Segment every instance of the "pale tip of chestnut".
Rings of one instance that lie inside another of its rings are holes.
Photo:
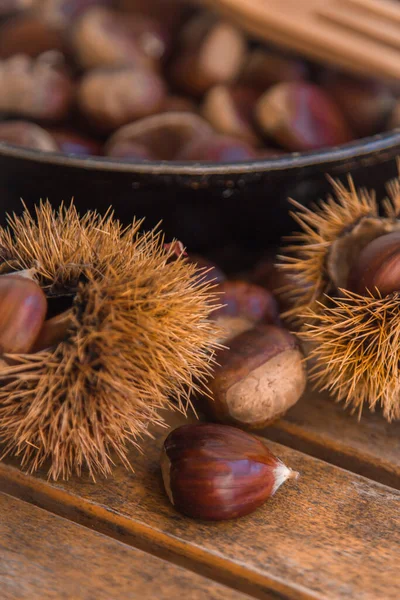
[[[270,495],[274,495],[280,487],[286,480],[291,479],[298,480],[300,473],[291,469],[281,462],[277,466],[274,470],[275,482]]]

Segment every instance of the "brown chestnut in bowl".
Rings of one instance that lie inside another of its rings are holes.
[[[259,125],[264,133],[286,149],[291,151],[312,150],[327,146],[333,146],[349,142],[353,137],[351,130],[338,107],[322,89],[313,84],[302,82],[284,82],[276,85],[268,89],[259,99],[256,108],[256,117]]]

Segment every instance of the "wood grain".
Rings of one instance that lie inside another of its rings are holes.
[[[262,432],[267,438],[289,446],[400,490],[400,422],[387,423],[378,410],[375,414],[364,410],[361,420],[343,409],[343,405],[335,403],[327,394],[320,394],[310,390],[305,393],[302,398],[284,417]]]
[[[287,483],[260,509],[251,515],[236,521],[217,523],[196,522],[179,515],[169,503],[162,488],[158,464],[159,453],[165,433],[157,433],[154,442],[147,443],[145,455],[131,455],[137,473],[130,473],[118,466],[112,478],[94,483],[87,477],[54,484],[47,483],[44,473],[36,477],[25,476],[12,463],[0,465],[0,488],[80,523],[84,523],[119,539],[185,566],[259,598],[314,599],[332,600],[346,597],[356,600],[398,600],[400,585],[400,493],[396,491],[285,447],[270,442],[270,448],[290,466],[302,473],[299,481]]]
[[[160,559],[63,519],[10,496],[0,493],[0,596],[2,600],[103,600],[170,599],[175,597],[177,591],[189,600],[244,600],[248,597]]]

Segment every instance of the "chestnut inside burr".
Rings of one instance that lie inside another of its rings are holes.
[[[26,313],[26,317],[30,322],[40,321],[35,335],[28,338],[22,326],[22,317],[16,319],[15,324],[11,323],[10,327],[14,332],[15,340],[19,336],[26,341],[23,352],[28,353],[35,353],[57,345],[67,338],[68,329],[71,323],[71,310],[76,292],[76,288],[66,292],[51,292],[46,293],[40,292],[41,286],[37,285],[34,280],[33,270],[11,271],[6,272],[1,275],[9,280],[15,278],[19,280],[19,286],[25,280],[42,295],[44,310],[39,314],[34,306],[31,310],[32,300],[22,286],[20,292],[15,286],[16,302],[17,307],[20,302],[22,307],[26,302],[26,307],[22,315]],[[17,352],[17,345],[11,345],[9,349],[3,350],[10,353]],[[0,334],[0,347],[2,346]],[[6,282],[0,278],[0,282]],[[7,305],[3,308],[7,311]],[[34,289],[30,294],[34,294]]]
[[[327,260],[327,268],[330,279],[333,285],[336,290],[345,289],[350,289],[354,287],[349,281],[349,276],[352,269],[353,265],[357,263],[359,257],[364,248],[372,241],[386,234],[400,230],[400,224],[397,220],[385,219],[381,219],[377,217],[364,217],[350,230],[344,232],[332,243]]]
[[[400,252],[400,231],[392,231],[394,232],[377,237],[364,247],[357,259],[352,265],[348,279],[348,285],[349,289],[361,295],[386,296],[391,294],[400,292],[400,264],[399,260]]]

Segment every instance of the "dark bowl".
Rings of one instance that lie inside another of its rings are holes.
[[[82,158],[32,150],[0,144],[0,187],[2,206],[1,219],[4,224],[5,212],[22,212],[21,198],[31,208],[40,198],[49,199],[54,206],[73,197],[80,211],[96,208],[103,212],[112,204],[118,217],[126,223],[134,216],[146,218],[146,226],[150,227],[162,220],[162,227],[168,238],[178,237],[191,251],[208,253],[209,249],[236,246],[258,250],[275,243],[293,227],[289,214],[288,197],[306,204],[325,196],[331,188],[326,175],[343,180],[351,173],[357,186],[375,188],[379,198],[385,195],[385,183],[397,175],[396,158],[400,150],[400,129],[345,145],[315,152],[289,154],[278,158],[232,164],[217,164],[157,162],[130,163],[101,158]]]

